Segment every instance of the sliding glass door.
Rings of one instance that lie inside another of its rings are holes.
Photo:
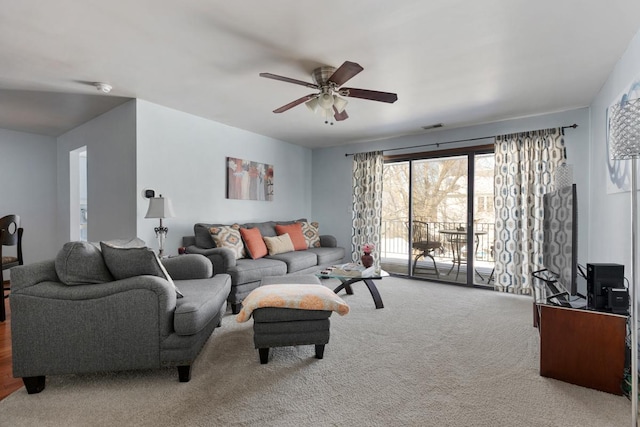
[[[493,264],[493,154],[488,152],[470,152],[450,154],[437,154],[414,159],[386,162],[384,172],[382,257],[382,268],[392,273],[440,281],[478,285],[489,284]]]

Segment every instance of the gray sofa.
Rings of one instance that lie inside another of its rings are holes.
[[[262,278],[266,276],[281,276],[291,274],[312,274],[332,265],[343,262],[345,254],[345,249],[337,246],[336,237],[329,235],[320,235],[320,247],[315,247],[304,250],[299,250],[257,259],[245,258],[236,259],[234,253],[229,249],[217,247],[209,232],[210,228],[222,224],[196,223],[194,227],[194,236],[183,236],[183,244],[187,253],[204,255],[210,260],[213,266],[214,273],[228,273],[231,277],[231,291],[228,298],[233,313],[237,314],[241,308],[241,302],[251,291],[259,286]],[[277,224],[289,225],[298,222],[306,222],[306,218],[292,221],[269,221],[253,223],[239,224],[244,228],[259,228],[262,236],[272,237],[277,235],[275,228]]]
[[[17,267],[11,270],[11,328],[14,377],[22,377],[29,394],[37,393],[44,389],[46,375],[158,368],[177,365],[180,383],[189,381],[192,363],[215,328],[220,325],[221,317],[225,312],[232,279],[226,274],[212,275],[212,264],[201,255],[183,255],[163,260],[162,264],[170,279],[156,275],[152,272],[118,280],[113,272],[111,281],[104,281],[105,277],[94,280],[86,277],[111,274],[100,266],[95,251],[85,244],[84,249],[93,253],[63,257],[59,254],[56,259]],[[60,262],[70,269],[63,276],[60,272]],[[138,268],[141,264],[133,259],[127,267]],[[85,277],[79,281],[77,272]],[[92,257],[90,262],[82,261]],[[64,284],[58,273],[64,277]]]

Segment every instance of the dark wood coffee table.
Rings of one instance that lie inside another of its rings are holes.
[[[355,277],[336,274],[316,274],[320,278],[332,278],[339,279],[342,283],[334,289],[334,293],[338,293],[344,289],[348,295],[353,295],[354,293],[351,285],[358,282],[364,282],[372,296],[376,309],[385,308],[378,290],[373,280],[379,280],[383,278],[381,276],[363,277],[359,276]]]

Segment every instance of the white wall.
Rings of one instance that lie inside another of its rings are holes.
[[[591,207],[589,234],[590,262],[610,262],[625,264],[625,273],[627,277],[631,264],[630,209],[630,192],[607,194],[607,171],[606,134],[606,111],[610,104],[634,81],[640,79],[640,32],[638,32],[617,64],[591,105],[591,141],[590,145],[591,159],[590,167],[591,173],[590,177],[592,202]]]
[[[175,254],[182,241],[182,236],[193,235],[193,225],[198,222],[214,222],[225,223],[292,219],[311,216],[311,150],[245,131],[138,99],[137,104],[137,181],[136,195],[138,235],[152,247],[157,247],[153,227],[158,226],[158,219],[144,219],[149,204],[142,196],[143,189],[149,188],[171,199],[176,217],[164,220],[164,225],[169,228],[165,249],[167,255]],[[226,199],[226,157],[235,157],[274,165],[274,202]]]
[[[344,154],[396,148],[497,135],[578,124],[578,129],[566,129],[565,135],[568,163],[574,165],[574,181],[577,185],[578,191],[579,227],[579,243],[578,258],[581,263],[585,263],[588,258],[588,240],[590,191],[589,182],[589,109],[584,108],[575,110],[514,120],[504,121],[457,129],[445,130],[367,143],[313,150],[312,191],[313,196],[312,207],[313,217],[321,223],[321,233],[324,228],[331,230],[336,236],[340,245],[351,251],[351,201],[352,157]],[[444,145],[439,148],[446,149],[468,146],[492,144],[494,139]],[[439,149],[434,147],[422,147],[408,151],[424,152]],[[396,154],[403,151],[393,151],[388,154]]]
[[[68,132],[57,139],[57,206],[58,218],[56,230],[57,246],[59,248],[70,239],[70,201],[69,152],[83,146],[87,146],[88,223],[88,241],[97,241],[136,236],[136,201],[136,101],[132,100],[115,108]]]
[[[24,228],[23,243],[23,255],[26,264],[52,258],[58,252],[55,240],[56,216],[56,139],[52,137],[0,129],[0,181],[1,185],[0,196],[0,216],[11,214],[20,215],[22,227]],[[7,253],[16,254],[11,249],[6,248]]]

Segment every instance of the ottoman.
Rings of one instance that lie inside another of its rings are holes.
[[[316,291],[325,292],[329,301],[324,301],[324,305],[321,309],[295,308],[296,304],[274,307],[264,306],[251,310],[254,318],[254,346],[258,349],[261,364],[268,364],[269,349],[275,347],[305,345],[315,345],[315,356],[318,360],[323,358],[325,344],[329,343],[330,331],[330,323],[329,318],[334,310],[342,315],[348,313],[348,305],[330,290],[322,286],[318,278],[312,275],[297,275],[299,276],[265,277],[262,281],[261,286],[252,292],[260,293],[265,290],[264,286],[271,285],[277,289],[279,285],[286,285],[287,292],[295,292],[298,301],[315,301],[318,297]],[[245,301],[253,302],[250,294]],[[243,311],[249,307],[243,303]]]

